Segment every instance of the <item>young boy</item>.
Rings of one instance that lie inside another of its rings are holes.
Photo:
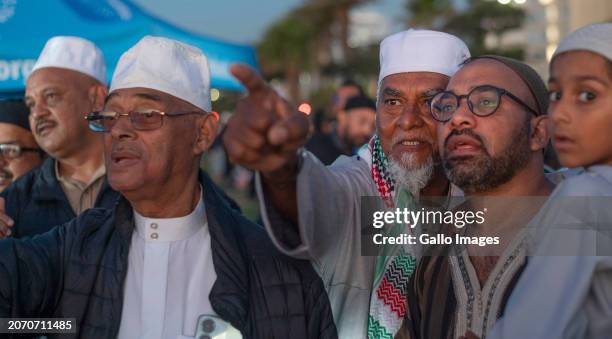
[[[612,214],[612,99],[612,23],[586,26],[572,33],[561,42],[551,59],[549,84],[550,100],[549,110],[553,143],[562,165],[568,167],[584,167],[584,173],[566,180],[558,186],[538,216],[544,232],[536,239],[535,252],[510,298],[506,311],[489,338],[612,338]]]

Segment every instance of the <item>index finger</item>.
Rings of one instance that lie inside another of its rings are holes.
[[[257,71],[248,65],[240,63],[231,65],[230,71],[234,77],[242,83],[250,93],[263,90],[267,88],[267,84],[263,79],[258,73]]]

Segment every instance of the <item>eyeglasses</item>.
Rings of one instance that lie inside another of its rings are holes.
[[[430,104],[431,112],[435,120],[442,122],[446,122],[450,120],[460,105],[461,99],[466,98],[469,110],[476,116],[485,117],[491,115],[497,111],[501,103],[501,98],[504,94],[519,104],[536,116],[541,115],[530,107],[523,101],[508,91],[491,85],[484,85],[473,88],[467,95],[457,95],[452,92],[448,91],[441,92],[433,97]]]
[[[103,111],[91,112],[84,118],[89,121],[89,127],[92,131],[99,132],[109,132],[121,116],[127,116],[135,130],[145,131],[157,129],[163,126],[164,117],[172,117],[193,114],[203,114],[203,112],[197,111],[175,112],[163,112],[155,110],[139,110],[126,113],[120,113],[112,111]]]
[[[0,152],[4,158],[9,159],[16,159],[22,156],[22,152],[33,152],[41,154],[39,155],[45,154],[43,150],[39,148],[35,148],[23,147],[17,144],[0,144]]]

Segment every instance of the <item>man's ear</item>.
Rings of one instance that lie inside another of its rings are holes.
[[[108,90],[106,86],[99,84],[93,84],[89,89],[88,93],[88,97],[92,105],[92,111],[98,111],[103,110],[104,106],[105,100],[108,94]]]
[[[214,142],[217,135],[218,123],[218,116],[215,112],[211,112],[197,117],[196,121],[197,131],[197,137],[194,151],[196,154],[200,154],[207,150]]]
[[[542,115],[531,119],[531,128],[530,143],[530,147],[532,151],[538,151],[542,150],[546,148],[548,144],[550,139],[549,128],[549,117],[546,115]]]

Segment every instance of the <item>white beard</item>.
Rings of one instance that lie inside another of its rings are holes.
[[[431,154],[423,164],[417,164],[412,153],[407,153],[402,155],[401,161],[399,162],[389,157],[388,161],[390,173],[395,180],[395,184],[408,190],[414,197],[418,197],[421,189],[423,189],[429,182],[433,173],[434,163],[433,158]]]

